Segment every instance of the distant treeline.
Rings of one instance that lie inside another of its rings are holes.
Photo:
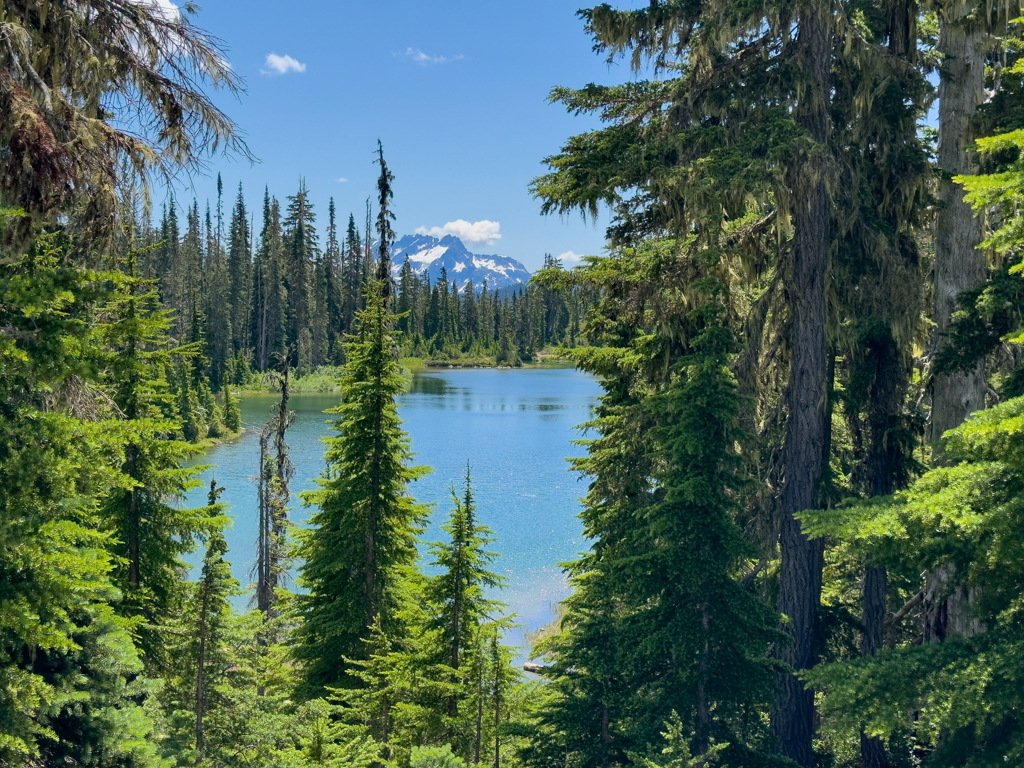
[[[203,213],[195,200],[181,216],[174,198],[164,207],[157,228],[142,225],[143,239],[149,246],[142,264],[146,275],[156,280],[163,305],[172,310],[178,342],[196,344],[200,351],[197,361],[214,392],[228,383],[246,384],[254,371],[267,371],[274,355],[296,345],[294,364],[300,375],[322,365],[341,365],[345,358],[341,341],[352,328],[355,313],[362,308],[364,285],[374,271],[373,241],[360,232],[351,213],[344,231],[340,233],[335,205],[331,198],[322,245],[314,210],[304,183],[282,204],[265,190],[260,230],[239,186],[233,207],[225,216],[223,186],[218,175],[218,196],[214,207],[208,202]],[[398,277],[397,307],[403,354],[437,360],[489,361],[512,366],[533,360],[537,352],[549,346],[575,346],[580,340],[581,320],[592,300],[588,292],[577,287],[555,290],[532,283],[493,291],[485,284],[451,282],[443,268],[436,283],[404,264]],[[558,262],[546,254],[545,269],[560,269]]]

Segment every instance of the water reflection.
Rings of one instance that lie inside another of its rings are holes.
[[[498,539],[493,548],[500,554],[495,568],[509,579],[509,587],[500,595],[526,628],[536,628],[551,619],[550,604],[563,598],[568,590],[559,564],[573,559],[587,546],[577,514],[585,487],[569,469],[566,457],[580,454],[582,449],[571,442],[581,437],[576,427],[588,421],[600,389],[592,377],[567,369],[533,370],[456,369],[413,375],[409,390],[399,397],[400,415],[412,442],[415,463],[432,467],[433,471],[409,489],[419,502],[436,505],[423,539],[426,543],[444,537],[440,527],[450,507],[448,485],[462,476],[467,460],[472,464],[480,519],[493,529]],[[241,401],[243,421],[252,426],[239,441],[214,448],[198,462],[218,465],[212,472],[227,491],[224,497],[236,522],[227,537],[236,578],[246,585],[256,538],[256,493],[251,478],[258,473],[258,428],[267,418],[276,395],[246,395]],[[323,435],[332,434],[324,409],[337,405],[340,396],[333,394],[295,394],[290,403],[297,417],[287,436],[295,469],[291,518],[301,526],[311,513],[301,505],[299,492],[313,487],[313,479],[323,470]],[[194,491],[189,501],[197,505],[204,503],[210,476],[207,472],[205,484]]]

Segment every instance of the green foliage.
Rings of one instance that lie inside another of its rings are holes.
[[[983,630],[924,644],[907,643],[883,650],[875,657],[833,664],[806,674],[807,683],[825,692],[823,707],[829,729],[841,733],[863,728],[867,733],[884,737],[912,728],[930,766],[988,766],[1016,760],[1024,753],[1024,738],[1017,715],[1022,704],[1016,681],[1024,674],[1019,584],[1024,575],[1024,563],[1018,546],[1024,519],[1024,399],[1016,398],[981,412],[946,436],[949,465],[933,469],[896,497],[805,515],[805,527],[811,534],[842,537],[907,579],[951,565],[955,577],[940,586],[944,597],[957,592],[969,596],[968,619]]]
[[[238,432],[241,428],[241,412],[237,401],[231,391],[231,387],[225,385],[224,394],[224,426],[231,432]]]
[[[159,626],[168,606],[176,605],[181,587],[182,556],[192,551],[199,539],[218,532],[226,522],[216,507],[182,509],[177,503],[195,483],[194,477],[202,468],[183,469],[180,464],[195,453],[188,444],[173,438],[183,426],[174,416],[163,372],[174,363],[168,340],[170,321],[160,306],[151,281],[136,277],[135,253],[128,253],[123,272],[115,273],[112,296],[99,307],[96,335],[101,351],[102,375],[123,418],[120,428],[125,436],[121,469],[126,479],[124,489],[112,492],[102,505],[102,518],[111,534],[119,567],[113,577],[125,596],[124,612],[144,619],[138,630],[147,662],[160,664]],[[187,374],[179,384],[182,394],[191,392]]]
[[[662,735],[667,743],[659,756],[653,758],[647,757],[631,756],[631,763],[641,768],[702,768],[707,765],[714,765],[720,762],[722,753],[729,744],[715,744],[704,753],[693,756],[688,740],[687,729],[679,715],[674,710],[669,720],[665,724],[666,730]]]
[[[406,386],[395,356],[395,336],[380,285],[371,283],[366,292],[366,309],[358,313],[358,331],[345,346],[346,362],[342,379],[342,403],[331,412],[340,416],[334,427],[340,434],[327,440],[327,468],[318,481],[319,489],[303,496],[307,503],[319,507],[310,520],[311,528],[300,535],[301,581],[307,592],[296,599],[303,621],[297,632],[296,658],[303,663],[305,680],[303,690],[306,696],[348,683],[342,658],[364,658],[362,645],[372,625],[379,620],[383,633],[393,633],[400,625],[399,615],[406,598],[404,593],[417,556],[416,540],[425,511],[407,494],[407,485],[428,470],[410,465],[411,452],[408,439],[400,425],[395,400]]]
[[[93,375],[88,317],[90,303],[103,294],[101,276],[70,264],[58,236],[39,238],[25,256],[0,259],[0,410],[0,646],[0,761],[8,764],[77,762],[90,765],[158,765],[149,737],[153,727],[143,706],[149,692],[131,636],[134,625],[117,617],[110,606],[119,596],[112,583],[111,536],[102,531],[98,499],[127,488],[127,480],[118,470],[125,434]]]
[[[993,371],[1001,373],[1003,394],[1012,397],[1024,395],[1024,371],[1014,356],[994,355],[997,351],[1004,351],[1007,344],[1019,344],[1024,338],[1024,285],[1021,246],[1024,241],[1024,226],[1018,213],[1024,198],[1021,182],[1024,177],[1024,158],[1020,155],[1024,145],[1024,130],[1019,130],[978,140],[978,149],[986,157],[994,160],[1003,159],[997,171],[983,175],[956,177],[966,191],[965,199],[973,205],[980,215],[990,212],[996,214],[999,225],[982,246],[995,251],[1000,257],[990,279],[975,290],[967,292],[958,297],[959,310],[954,315],[949,337],[936,362],[938,372],[964,371],[973,368],[978,360],[995,357]],[[1005,163],[1007,156],[1014,159]]]
[[[410,768],[464,768],[466,764],[464,760],[454,755],[450,745],[446,745],[439,747],[414,747],[411,752],[410,763]]]

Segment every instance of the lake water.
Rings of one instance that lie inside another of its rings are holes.
[[[471,463],[480,520],[492,529],[497,538],[491,549],[499,554],[494,569],[506,577],[509,585],[499,594],[525,630],[535,630],[552,619],[552,606],[568,594],[560,564],[573,559],[587,546],[577,516],[587,483],[569,470],[567,458],[583,453],[572,441],[582,436],[577,427],[588,419],[601,389],[594,378],[571,369],[447,369],[414,375],[409,391],[399,399],[400,414],[411,437],[416,463],[432,467],[434,471],[409,487],[416,500],[435,505],[423,541],[442,539],[439,527],[450,509],[449,483],[460,483],[467,460]],[[228,503],[235,522],[227,537],[236,578],[248,585],[257,534],[256,488],[253,479],[258,471],[258,432],[278,396],[252,393],[241,398],[241,412],[246,431],[239,440],[212,448],[200,462],[216,466],[203,475],[204,485],[191,492],[187,504],[203,505],[212,474],[226,490],[222,500]],[[337,404],[338,394],[297,394],[289,400],[296,417],[286,436],[294,466],[292,519],[301,524],[309,514],[298,498],[299,491],[310,489],[324,466],[322,437],[332,432],[323,411]]]

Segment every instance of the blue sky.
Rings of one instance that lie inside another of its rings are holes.
[[[540,203],[529,194],[529,181],[543,171],[541,159],[556,152],[568,136],[598,126],[594,118],[573,116],[546,101],[551,86],[620,82],[632,77],[626,64],[608,65],[593,49],[576,14],[581,0],[522,0],[500,3],[489,0],[411,1],[250,0],[246,2],[209,0],[194,21],[224,41],[231,67],[246,79],[248,92],[237,102],[225,96],[217,100],[245,131],[250,149],[262,161],[254,167],[239,159],[215,158],[210,171],[223,173],[228,207],[241,180],[250,206],[259,206],[265,184],[279,200],[294,192],[301,176],[306,178],[320,222],[325,225],[328,198],[334,196],[341,218],[353,212],[362,230],[366,198],[375,191],[376,167],[372,161],[378,137],[396,179],[394,207],[400,235],[422,228],[436,232],[452,221],[477,225],[455,225],[454,232],[481,239],[465,244],[477,253],[506,253],[533,270],[540,266],[544,253],[586,255],[600,252],[606,220],[587,224],[578,217],[540,216]],[[213,179],[197,178],[177,191],[178,199],[214,196]],[[642,5],[645,0],[630,0],[617,6]]]

